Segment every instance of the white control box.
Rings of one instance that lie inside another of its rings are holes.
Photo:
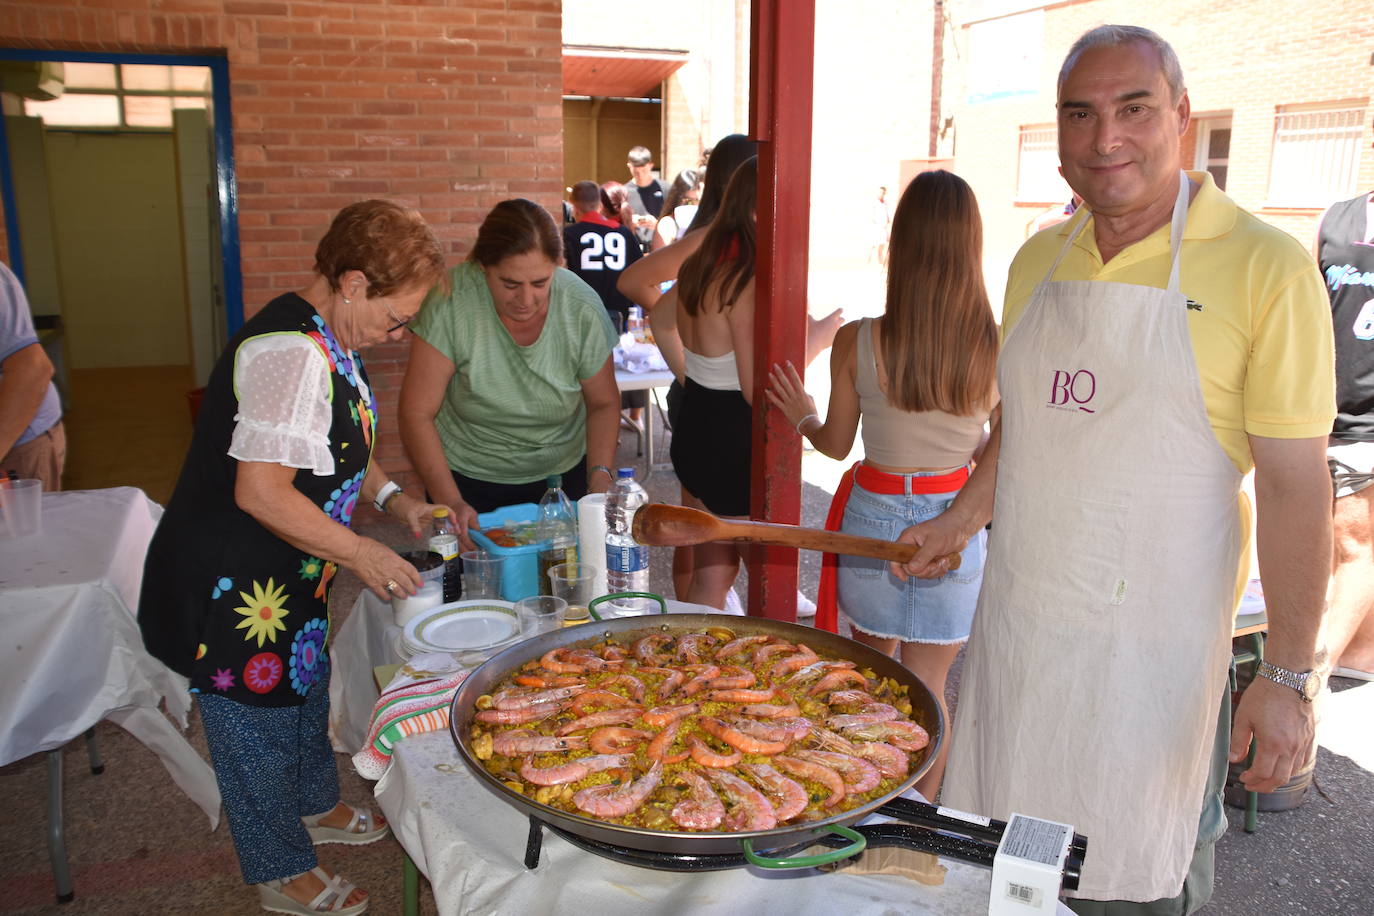
[[[1027,916],[1056,913],[1065,863],[1073,835],[1073,827],[1014,813],[1008,821],[993,866],[988,916]]]

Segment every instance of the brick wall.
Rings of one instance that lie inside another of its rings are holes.
[[[1055,79],[1065,52],[1083,31],[1106,22],[1137,24],[1155,30],[1173,45],[1180,58],[1194,114],[1230,114],[1232,127],[1227,193],[1242,206],[1309,244],[1323,202],[1304,209],[1266,209],[1275,115],[1282,105],[1353,101],[1366,107],[1359,188],[1374,187],[1374,152],[1371,148],[1374,87],[1374,20],[1367,0],[1328,0],[1318,5],[1299,0],[1245,0],[1208,6],[1184,0],[1159,0],[1144,7],[1130,0],[1087,0],[1070,4],[1056,4],[1014,18],[1025,25],[1019,30],[1031,41],[1038,33],[1041,58],[1038,95],[971,106],[963,92],[953,93],[958,137],[957,168],[976,189],[985,222],[987,278],[995,300],[1003,284],[1007,264],[1026,236],[1025,224],[1043,209],[1042,202],[1016,202],[1018,128],[1054,122]],[[946,3],[960,49],[968,48],[969,14],[980,7],[963,0]],[[1190,131],[1181,148],[1185,164],[1193,163],[1195,135]],[[1042,16],[1041,33],[1030,25]]]
[[[338,208],[361,198],[386,197],[417,207],[430,222],[454,263],[465,255],[485,210],[501,199],[523,195],[556,209],[561,198],[561,0],[327,0],[6,0],[0,7],[0,46],[110,52],[225,54],[229,61],[245,307],[250,315],[276,294],[307,283],[315,243]],[[383,413],[377,455],[388,470],[401,473],[407,466],[395,428],[395,403],[409,345],[389,343],[372,349],[366,357]]]

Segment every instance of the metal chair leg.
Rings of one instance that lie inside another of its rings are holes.
[[[95,775],[102,775],[105,769],[97,741],[95,726],[86,731],[85,737],[91,773]]]
[[[418,870],[410,856],[403,850],[404,863],[403,870],[404,879],[403,900],[404,916],[419,916],[419,877]]]
[[[49,789],[48,810],[48,847],[58,903],[66,903],[74,900],[74,889],[66,854],[62,810],[62,748],[47,752]]]

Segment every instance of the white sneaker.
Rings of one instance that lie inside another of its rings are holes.
[[[726,597],[724,609],[725,613],[743,616],[745,613],[736,590],[732,587],[728,592]]]
[[[814,617],[817,611],[817,605],[798,589],[797,596],[797,615],[799,618],[804,617]]]

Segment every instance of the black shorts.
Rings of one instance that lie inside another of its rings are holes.
[[[682,402],[675,421],[670,454],[675,471],[683,487],[716,515],[748,517],[750,511],[750,492],[752,425],[752,410],[739,391],[709,389],[689,379],[684,383]]]

